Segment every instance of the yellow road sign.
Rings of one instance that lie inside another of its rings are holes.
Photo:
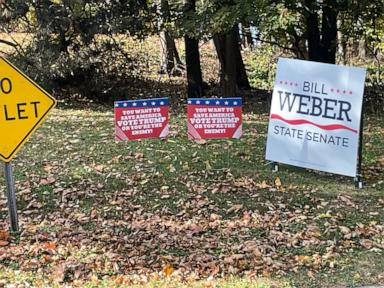
[[[56,100],[27,76],[5,59],[0,56],[0,159],[6,162],[10,162],[11,160],[22,146],[42,123],[50,110],[56,105]]]

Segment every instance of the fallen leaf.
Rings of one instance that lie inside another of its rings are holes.
[[[305,264],[309,263],[311,259],[311,257],[306,255],[300,255],[296,256],[296,261],[301,262],[299,263]]]
[[[208,282],[203,284],[205,285],[202,287],[207,288],[214,288],[217,286],[212,282]]]
[[[50,253],[55,253],[56,251],[56,247],[57,249],[56,243],[52,242],[47,242],[43,244],[42,247],[44,251]]]
[[[234,212],[236,213],[237,212],[244,207],[243,206],[242,204],[236,204],[238,205],[234,205],[227,210],[227,212],[228,214]]]
[[[314,279],[315,279],[315,275],[312,271],[308,271],[307,274],[309,278]]]
[[[338,199],[343,202],[348,206],[354,207],[357,205],[352,201],[350,196],[346,196],[340,195],[339,194]]]
[[[169,264],[167,265],[163,268],[163,271],[166,276],[170,276],[174,271],[174,268],[170,265]]]
[[[209,161],[210,160],[208,160],[204,162],[206,166],[206,170],[212,170],[212,167]]]
[[[0,231],[0,240],[4,241],[8,241],[9,239],[9,232],[7,231]]]
[[[52,260],[51,256],[47,255],[43,255],[43,257],[42,258],[45,263],[48,263],[52,261]]]
[[[53,278],[55,283],[59,283],[63,282],[65,275],[65,268],[64,264],[61,264],[56,267],[53,272],[52,275]]]
[[[54,177],[49,177],[45,179],[43,179],[40,181],[40,185],[47,185],[52,184],[57,181],[56,180]]]
[[[265,180],[263,181],[261,182],[263,183],[257,184],[255,185],[261,189],[264,189],[272,187],[271,186],[267,184]]]
[[[124,281],[124,276],[121,275],[119,276],[115,279],[115,284],[120,285],[122,285]]]
[[[203,139],[195,139],[195,143],[200,144],[198,145],[203,145],[207,143],[207,141]]]
[[[351,232],[351,230],[347,227],[343,226],[339,226],[340,231],[344,234],[350,234]]]
[[[277,176],[274,182],[276,187],[278,187],[278,188],[282,186],[282,183],[280,178],[278,177]]]
[[[177,170],[176,169],[171,163],[168,167],[169,172],[173,173]]]
[[[182,168],[184,171],[188,171],[190,168],[188,162],[185,162],[182,167]]]
[[[360,245],[367,249],[371,249],[373,246],[373,241],[368,239],[363,239],[360,241]]]

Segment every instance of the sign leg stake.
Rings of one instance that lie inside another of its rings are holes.
[[[355,180],[355,187],[359,189],[362,189],[363,187],[363,179],[361,175],[357,175],[354,180]]]
[[[272,172],[275,173],[279,171],[279,166],[277,162],[272,162],[271,165]]]
[[[11,231],[14,232],[19,232],[19,227],[17,210],[16,199],[15,188],[13,174],[12,164],[10,163],[5,163],[5,168],[6,184],[7,188],[6,192],[8,207],[9,213],[9,217],[11,224]]]
[[[362,164],[363,144],[363,137],[364,117],[364,102],[363,100],[361,115],[361,119],[359,135],[359,140],[358,155],[357,174],[355,178],[355,187],[362,190],[363,186],[362,168]]]

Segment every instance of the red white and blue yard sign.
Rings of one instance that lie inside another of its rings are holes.
[[[164,138],[168,136],[169,132],[169,102],[168,98],[158,98],[154,99],[132,100],[115,102],[115,141],[134,140],[149,138]]]
[[[362,104],[366,69],[282,58],[278,62],[275,84],[273,93],[266,151],[266,159],[306,168],[354,177],[357,173],[357,164]]]
[[[195,140],[214,138],[240,138],[242,135],[242,98],[222,98],[218,99],[212,98],[190,98],[188,101],[187,111],[188,117],[188,133],[189,139],[197,139]]]

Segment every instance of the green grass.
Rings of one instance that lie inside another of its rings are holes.
[[[19,241],[0,249],[0,283],[28,283],[36,287],[58,287],[68,284],[79,287],[228,287],[331,287],[336,284],[351,286],[384,283],[384,255],[379,246],[384,244],[384,191],[383,174],[384,128],[381,119],[369,119],[365,131],[363,167],[366,184],[364,190],[357,190],[351,178],[281,165],[279,173],[271,173],[269,164],[264,158],[267,124],[267,116],[247,113],[245,117],[244,137],[240,140],[211,140],[202,146],[186,139],[186,118],[176,113],[171,116],[172,134],[168,140],[152,140],[116,143],[113,139],[113,116],[111,111],[75,109],[57,109],[13,160],[22,232]],[[0,198],[0,218],[5,224],[7,217],[5,199]],[[55,284],[56,271],[60,265],[65,265],[63,280]],[[44,251],[44,243],[56,242],[56,251]],[[339,227],[346,227],[357,234],[347,238]],[[171,265],[175,272],[168,277],[163,270],[166,265]],[[372,241],[374,246],[367,248],[360,244],[362,240]],[[275,187],[276,176],[280,178],[283,187]],[[5,190],[4,179],[0,177],[0,189]]]

